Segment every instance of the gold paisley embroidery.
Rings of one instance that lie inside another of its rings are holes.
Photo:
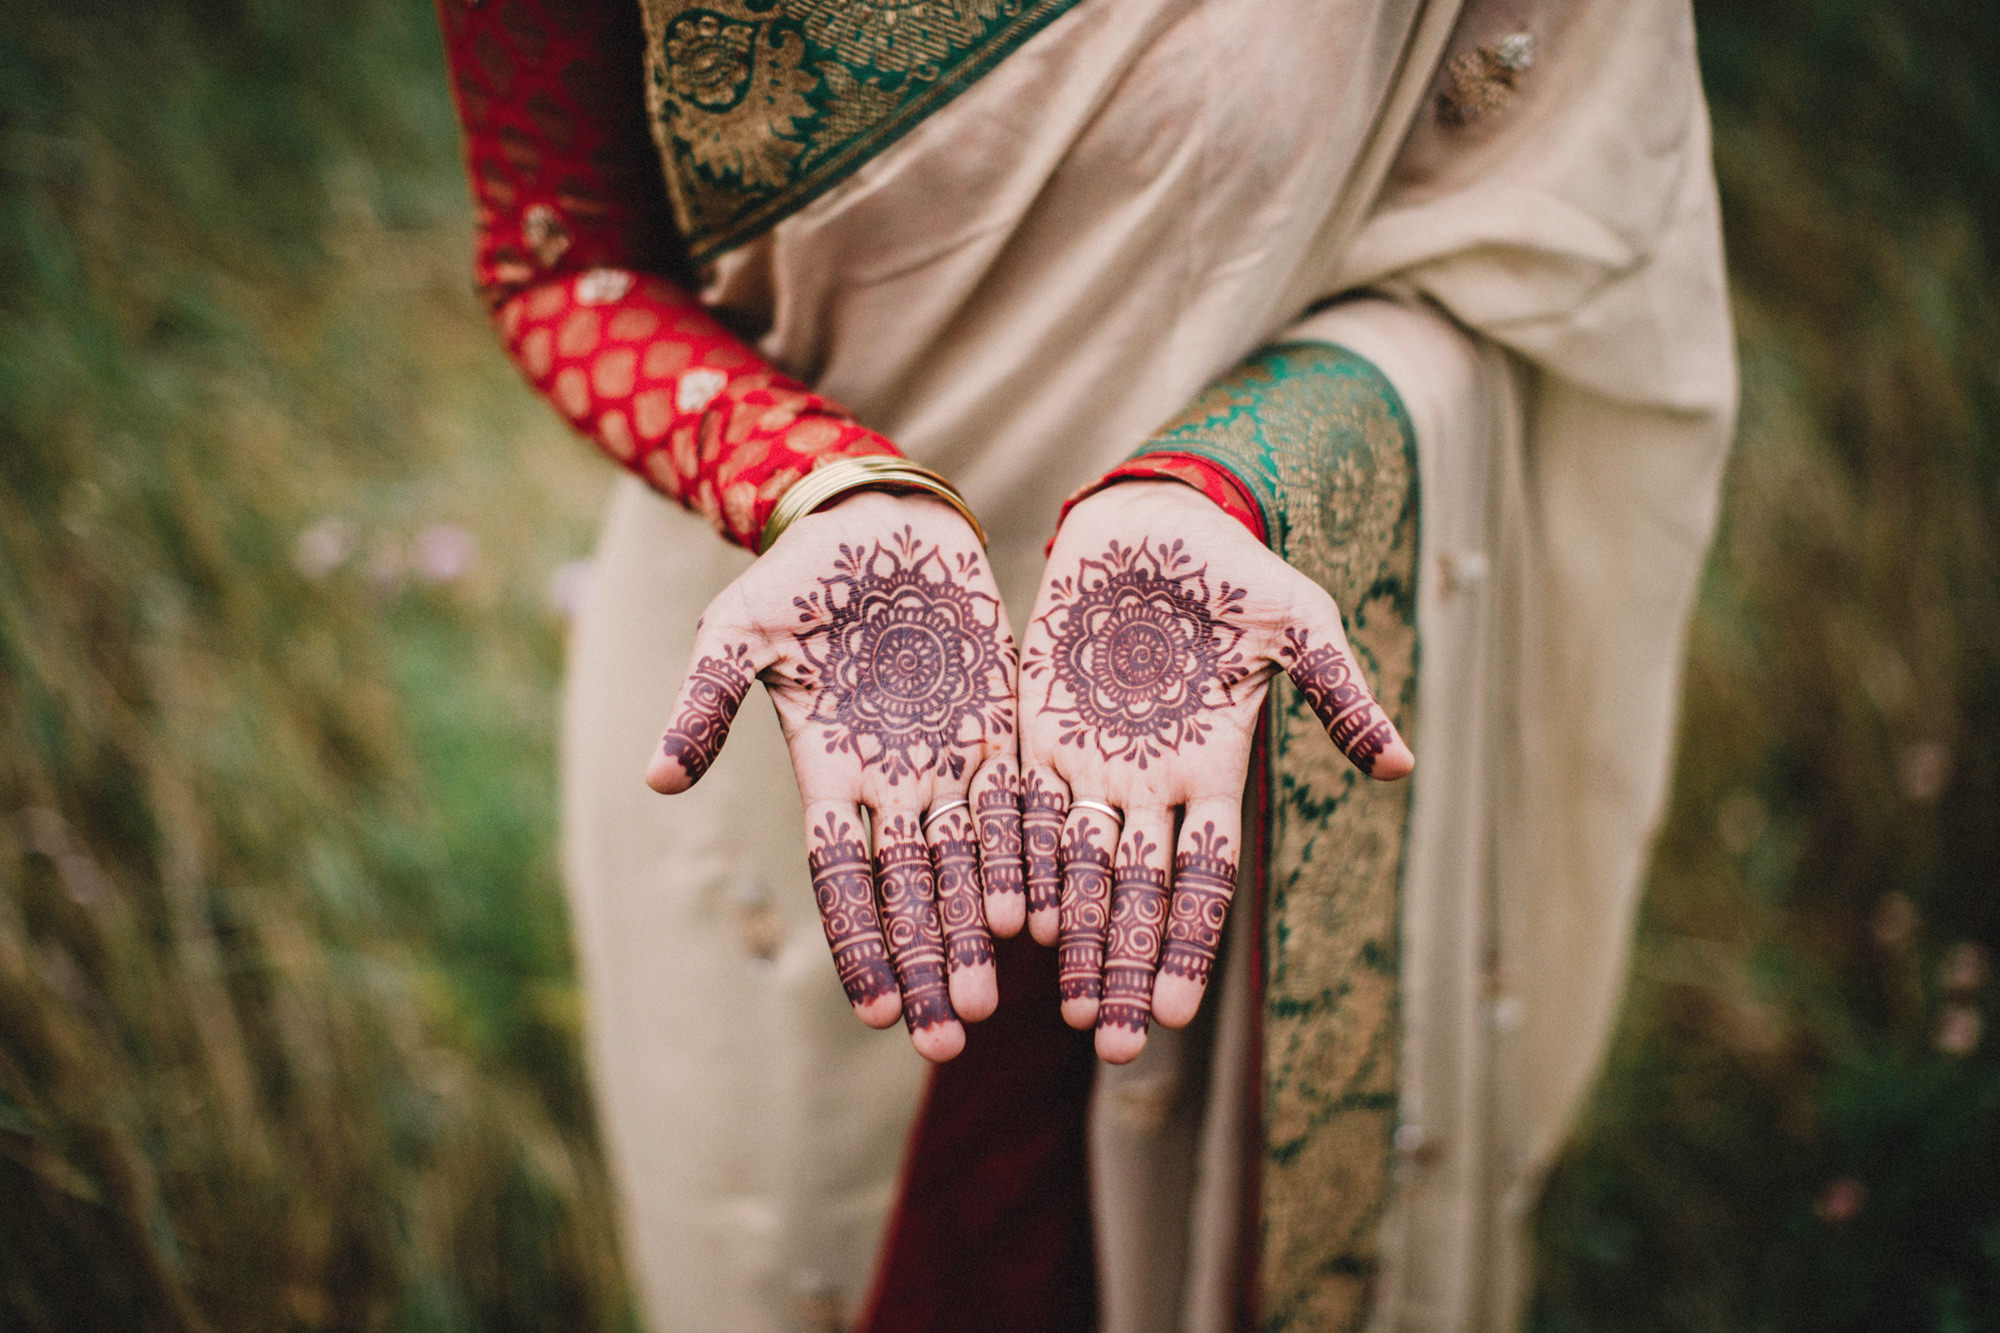
[[[1263,1080],[1266,1136],[1262,1193],[1261,1307],[1265,1329],[1349,1330],[1362,1328],[1371,1309],[1398,1100],[1400,884],[1410,786],[1365,780],[1328,743],[1317,719],[1287,682],[1272,705],[1272,802]],[[1335,348],[1287,351],[1289,372],[1264,395],[1261,418],[1275,482],[1282,555],[1334,595],[1363,668],[1400,728],[1411,728],[1415,690],[1417,511],[1413,432],[1394,391],[1371,365]]]
[[[1207,387],[1177,416],[1155,433],[1155,440],[1190,438],[1222,432],[1236,435],[1240,447],[1256,447],[1255,421],[1243,415],[1257,406],[1259,393],[1273,378],[1269,369],[1254,362],[1240,368],[1230,376]]]
[[[805,145],[796,135],[797,127],[813,115],[806,96],[818,80],[801,67],[805,46],[797,34],[709,10],[688,10],[663,25],[658,42],[652,44],[651,92],[656,125],[697,171],[714,180],[735,182],[740,189],[777,188],[788,180]],[[676,202],[695,218],[703,215],[699,199],[683,199],[676,190]]]
[[[982,39],[987,22],[1001,15],[1006,6],[999,0],[787,0],[786,11],[803,20],[808,39],[833,51],[840,62],[849,68],[870,66],[886,72],[910,72],[920,79],[933,80],[953,55]]]
[[[1389,1192],[1392,1138],[1398,1111],[1400,882],[1410,787],[1367,781],[1339,755],[1296,690],[1281,678],[1271,702],[1262,1092],[1264,1143],[1261,1180],[1260,1308],[1265,1329],[1349,1331],[1365,1325],[1375,1290],[1380,1221]],[[1404,730],[1411,726],[1415,690],[1417,509],[1413,431],[1392,386],[1362,357],[1325,344],[1291,344],[1267,350],[1199,397],[1147,447],[1211,456],[1243,480],[1263,511],[1274,549],[1328,590],[1342,608],[1349,639],[1381,701]]]
[[[649,106],[679,224],[697,261],[756,235],[829,188],[945,103],[1077,0],[640,0],[646,24]]]
[[[1369,589],[1361,574],[1378,568],[1383,553],[1365,538],[1393,532],[1398,517],[1408,505],[1414,464],[1403,449],[1382,447],[1385,441],[1401,442],[1406,427],[1395,399],[1370,392],[1358,394],[1330,412],[1324,395],[1304,390],[1295,379],[1267,397],[1263,416],[1283,502],[1287,560],[1334,592],[1343,609]],[[1372,442],[1365,448],[1352,445],[1355,440]]]
[[[895,109],[899,100],[897,94],[875,83],[858,81],[850,67],[837,63],[830,63],[822,67],[829,107],[812,132],[811,156],[815,160],[824,157],[865,133]]]

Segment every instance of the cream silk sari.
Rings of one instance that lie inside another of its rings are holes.
[[[1421,474],[1415,672],[1417,774],[1409,793],[1395,988],[1394,1152],[1380,1162],[1379,1277],[1365,1291],[1288,1266],[1277,1240],[1343,1224],[1340,1184],[1265,1167],[1265,1314],[1294,1328],[1336,1327],[1360,1310],[1380,1328],[1511,1328],[1527,1292],[1526,1224],[1544,1172],[1599,1064],[1622,985],[1644,857],[1664,800],[1685,623],[1715,513],[1735,390],[1707,127],[1683,1],[1080,0],[824,192],[705,264],[708,299],[760,334],[761,350],[957,481],[991,530],[993,562],[1020,629],[1061,497],[1109,468],[1245,356],[1284,337],[1338,342],[1379,367],[1407,407]],[[614,500],[577,637],[565,724],[567,866],[590,1016],[590,1055],[634,1269],[654,1329],[840,1328],[864,1301],[926,1069],[905,1040],[855,1023],[830,966],[807,882],[798,798],[774,718],[752,706],[701,787],[665,802],[639,782],[703,606],[748,559],[633,481]],[[1267,1126],[1299,1080],[1255,1042],[1246,929],[1231,929],[1224,980],[1196,1029],[1156,1034],[1139,1063],[1099,1075],[1091,1140],[1106,1329],[1227,1328],[1232,1309],[1248,1079],[1262,1083]]]

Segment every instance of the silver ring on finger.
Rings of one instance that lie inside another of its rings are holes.
[[[1072,809],[1083,808],[1098,812],[1114,822],[1119,822],[1121,818],[1119,811],[1107,803],[1091,799],[1079,798],[1074,798],[1070,803]]]
[[[924,828],[928,831],[935,822],[950,813],[960,808],[969,806],[970,802],[964,798],[952,798],[933,807],[924,819]]]

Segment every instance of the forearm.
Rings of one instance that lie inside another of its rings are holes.
[[[529,380],[576,429],[659,491],[707,517],[727,538],[754,549],[772,507],[790,484],[829,459],[897,453],[892,443],[855,422],[849,413],[774,368],[710,316],[694,297],[645,119],[642,79],[644,44],[636,7],[618,0],[490,0],[478,5],[440,0],[439,9],[476,210],[475,276],[509,353]]]
[[[621,269],[599,268],[538,282],[507,301],[495,316],[509,352],[527,377],[577,429],[656,489],[706,517],[727,538],[754,550],[776,502],[790,486],[824,460],[898,453],[888,440],[855,422],[845,410],[776,370],[706,313],[690,294],[662,278]]]

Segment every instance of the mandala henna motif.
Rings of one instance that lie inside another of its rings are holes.
[[[1355,673],[1352,657],[1330,643],[1309,649],[1306,632],[1288,627],[1281,656],[1307,704],[1319,718],[1338,747],[1364,775],[1372,774],[1376,761],[1396,736],[1393,725]]]
[[[661,744],[662,752],[676,761],[692,781],[697,781],[706,773],[725,742],[736,711],[754,679],[746,645],[729,645],[719,657],[705,656],[695,663],[684,689],[684,705],[664,734]]]
[[[1133,761],[1139,767],[1187,744],[1202,744],[1212,726],[1207,713],[1232,702],[1234,686],[1246,673],[1246,662],[1237,649],[1245,633],[1239,621],[1247,591],[1224,583],[1215,588],[1179,540],[1151,545],[1144,538],[1131,547],[1112,541],[1101,560],[1082,560],[1076,575],[1052,581],[1052,608],[1039,619],[1050,639],[1031,648],[1023,666],[1032,678],[1049,680],[1047,711],[1058,717],[1058,743],[1095,747],[1105,761]]]
[[[821,579],[822,590],[797,600],[804,629],[794,635],[807,665],[804,676],[815,692],[808,720],[825,726],[827,753],[852,753],[863,768],[878,768],[890,784],[932,772],[963,776],[968,750],[1013,726],[1013,692],[1002,650],[998,599],[965,586],[977,553],[961,554],[955,569],[940,546],[921,544],[907,527],[888,543],[878,542],[866,554],[843,543],[831,577]]]
[[[1044,786],[1039,773],[1030,770],[1021,799],[1026,891],[1030,912],[1059,908],[1061,883],[1058,855],[1066,803],[1060,792]]]
[[[1227,838],[1217,834],[1212,821],[1192,836],[1194,851],[1182,851],[1176,857],[1171,909],[1160,972],[1186,977],[1205,987],[1215,964],[1235,883],[1236,863]]]
[[[913,1032],[956,1018],[948,1000],[944,945],[936,917],[930,854],[914,821],[897,816],[884,827],[878,859],[882,898],[881,918],[895,975],[902,989],[904,1021]]]
[[[814,828],[808,858],[815,897],[840,979],[851,1004],[860,1007],[883,996],[897,994],[897,982],[886,951],[875,906],[874,883],[868,850],[849,824],[830,814],[824,823]]]
[[[986,927],[978,875],[979,857],[970,822],[962,810],[953,812],[935,826],[932,856],[935,869],[937,905],[948,959],[954,970],[994,963],[994,949]]]
[[[1098,1026],[1122,1028],[1142,1034],[1148,1029],[1155,964],[1160,954],[1168,898],[1166,870],[1145,864],[1156,848],[1136,834],[1120,848],[1120,860],[1113,872],[1110,929]]]
[[[1098,1000],[1101,996],[1112,877],[1110,851],[1096,844],[1095,831],[1087,824],[1079,824],[1063,845],[1064,858],[1058,981],[1060,1000]]]
[[[997,771],[996,785],[980,792],[975,803],[982,877],[986,892],[995,897],[1025,894],[1022,848],[1022,826],[1018,782],[1010,770],[1003,768]]]

